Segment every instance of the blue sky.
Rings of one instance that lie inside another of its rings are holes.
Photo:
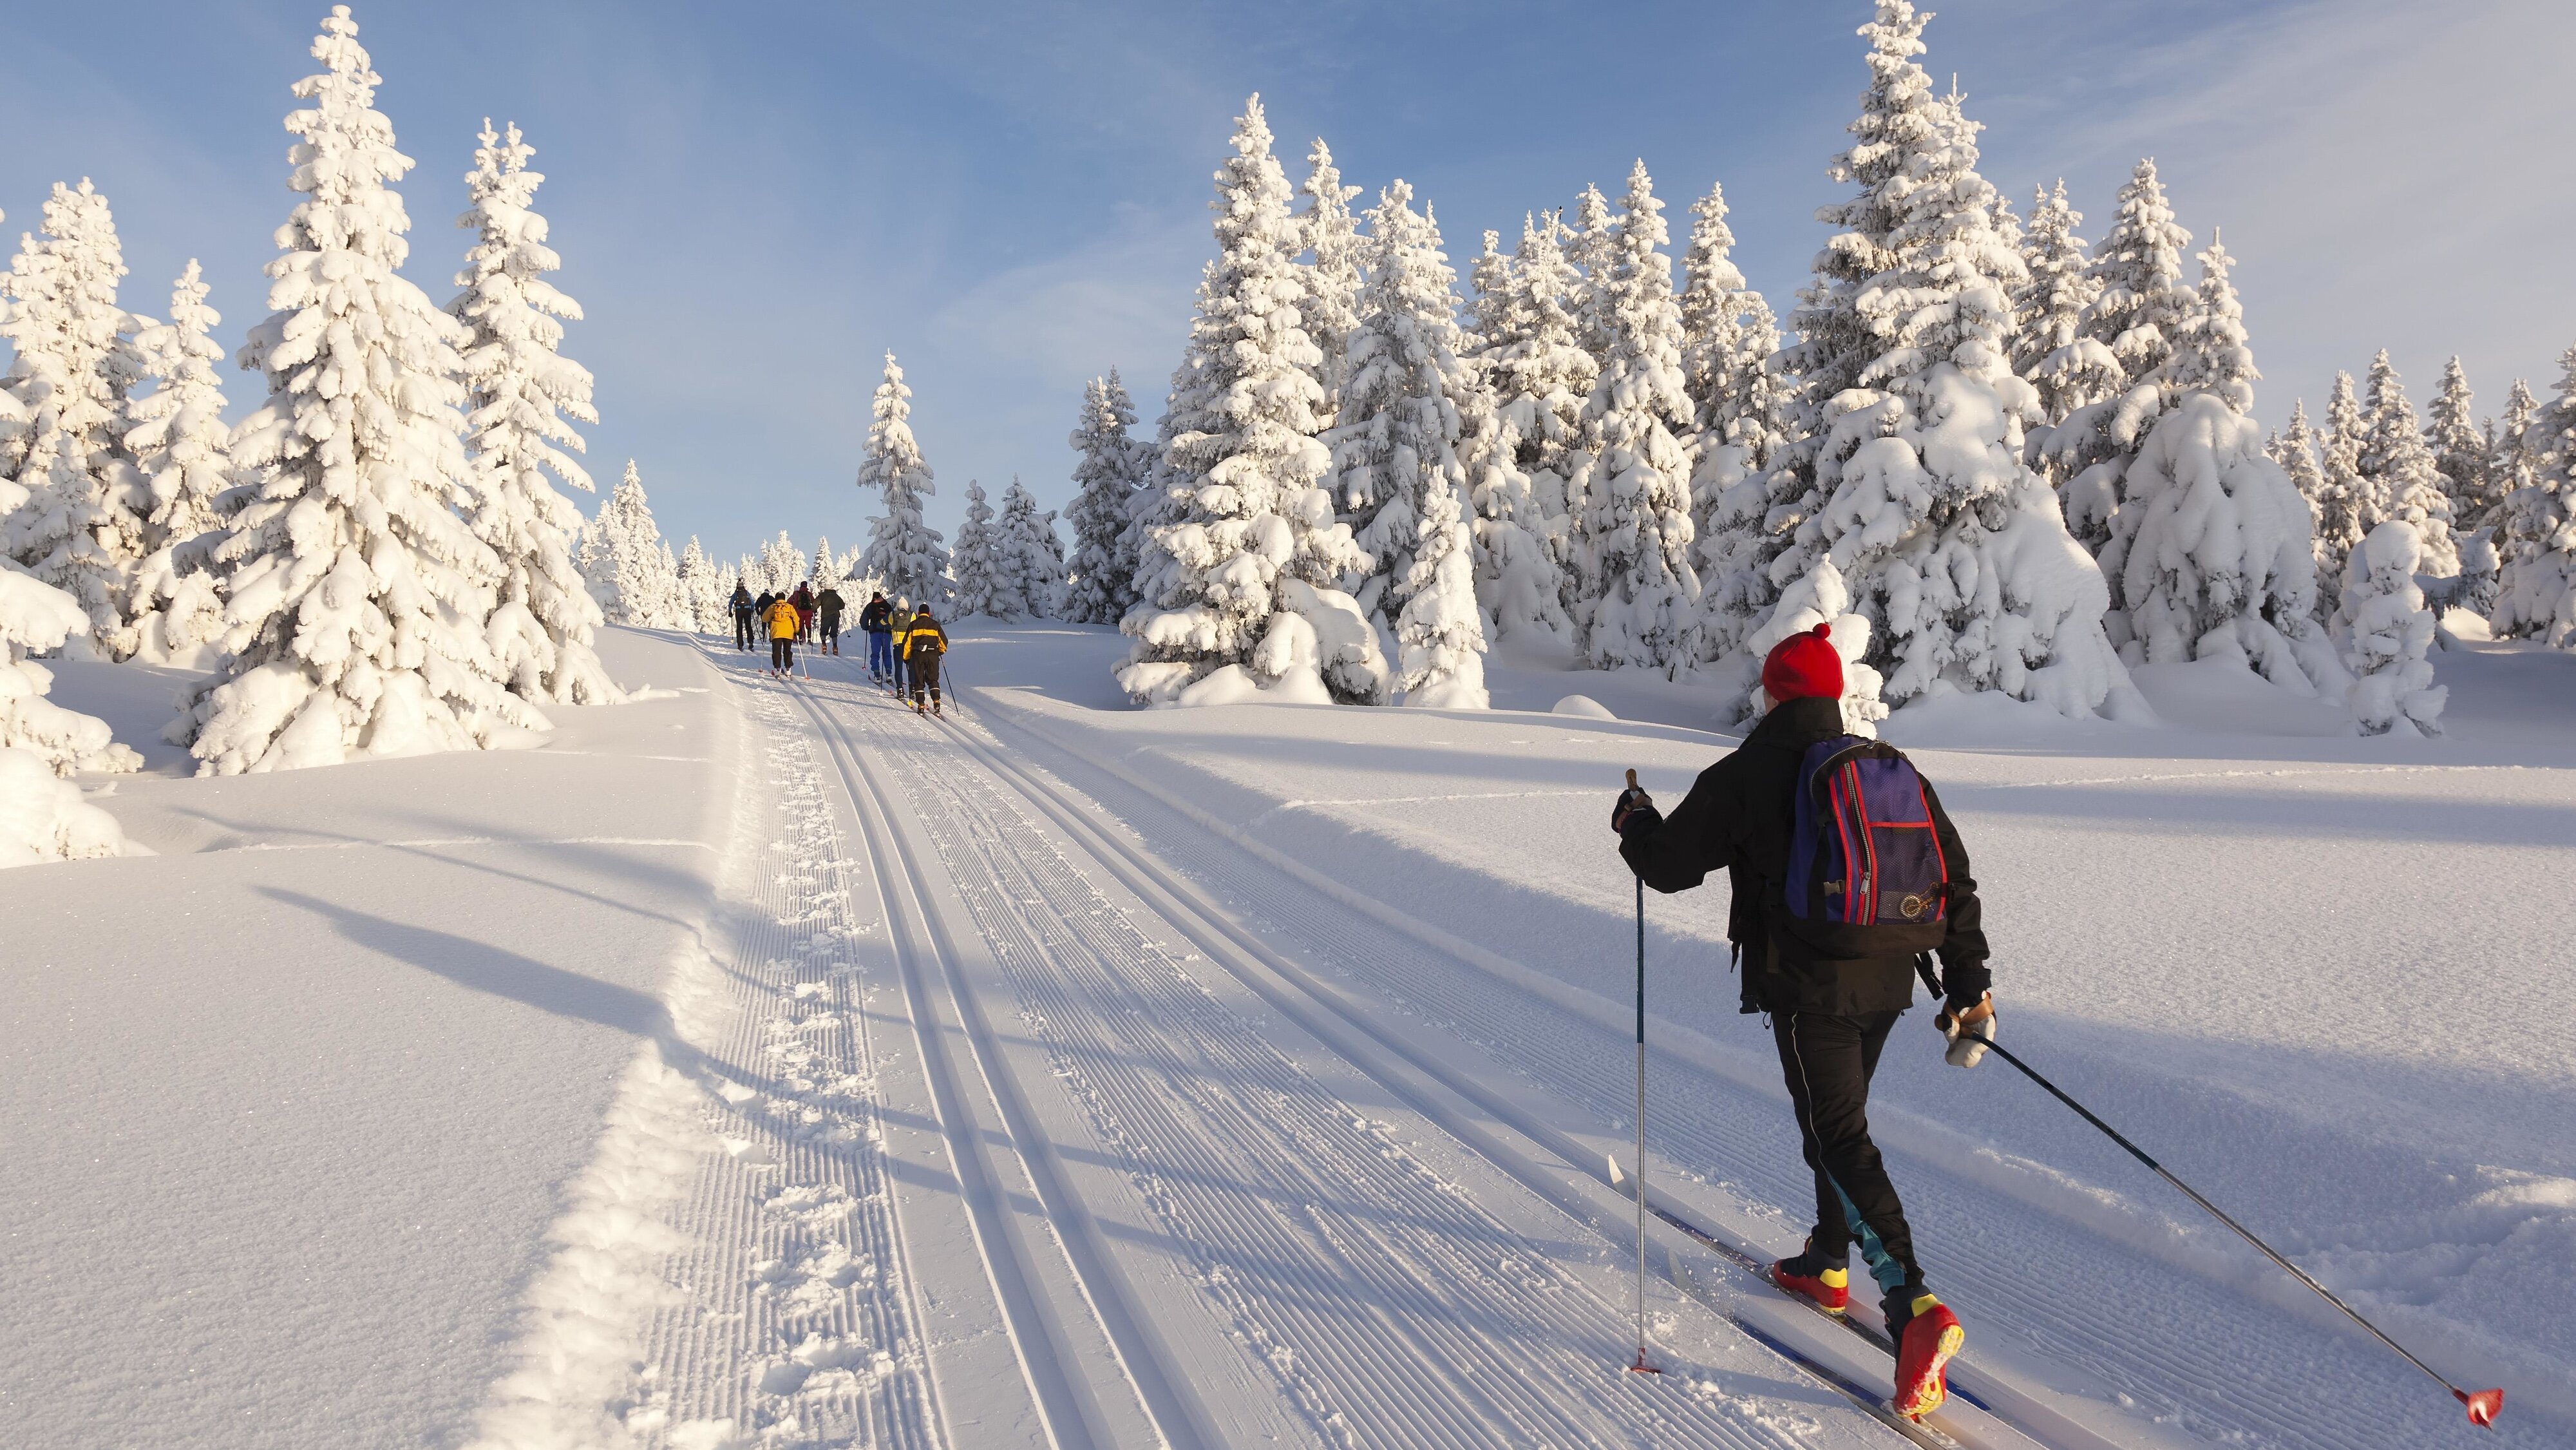
[[[1841,193],[1823,174],[1861,87],[1860,3],[1391,3],[1043,5],[371,3],[354,6],[411,174],[412,278],[444,301],[465,237],[451,228],[481,118],[519,121],[535,147],[565,286],[588,310],[565,349],[597,374],[603,423],[587,432],[602,483],[636,457],[666,534],[736,553],[778,529],[857,542],[869,504],[852,485],[882,352],[897,352],[916,392],[915,426],[941,484],[932,521],[952,530],[966,479],[1023,477],[1048,507],[1069,495],[1067,434],[1085,376],[1118,365],[1151,426],[1208,242],[1208,178],[1246,93],[1261,91],[1293,178],[1320,133],[1354,185],[1404,177],[1435,207],[1461,271],[1479,236],[1646,160],[1674,217],[1715,178],[1727,186],[1743,269],[1784,310],[1823,234],[1812,212]],[[2151,153],[2196,240],[2222,226],[2248,310],[2267,422],[2388,346],[2420,407],[2456,351],[2488,411],[2518,373],[2546,393],[2576,332],[2576,274],[2564,266],[2576,203],[2558,148],[2576,5],[2382,0],[1962,0],[1935,6],[1927,68],[1957,80],[1986,129],[1984,172],[2025,210],[2032,184],[2064,175],[2097,240],[2130,164]],[[264,309],[260,268],[289,206],[281,125],[323,3],[12,5],[0,82],[0,199],[13,241],[55,180],[91,176],[114,203],[128,258],[127,306],[158,314],[185,259],[203,258],[229,346]],[[247,373],[229,383],[238,409],[255,401]]]

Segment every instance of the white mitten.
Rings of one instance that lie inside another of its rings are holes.
[[[1963,1028],[1957,1018],[1945,1011],[1935,1019],[1946,1040],[1945,1061],[1951,1065],[1966,1068],[1977,1066],[1986,1054],[1985,1044],[1993,1041],[1996,1035],[1997,1015],[1992,1013]]]

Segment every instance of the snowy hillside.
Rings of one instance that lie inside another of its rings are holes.
[[[1650,1173],[1662,1221],[1650,1229],[1652,1381],[1620,1373],[1628,1347],[1631,889],[1605,826],[1621,768],[1670,801],[1724,748],[1688,686],[1492,662],[1493,711],[1126,710],[1106,667],[1127,642],[1105,628],[958,627],[948,721],[915,719],[839,658],[785,684],[682,636],[607,631],[600,654],[634,705],[555,708],[540,746],[201,780],[167,747],[92,796],[152,853],[0,873],[11,1229],[0,1252],[0,1439],[28,1445],[1899,1444],[1897,1429],[1838,1385],[1884,1392],[1885,1354],[1765,1289],[1726,1253],[1793,1250],[1809,1193],[1768,1046],[1725,977],[1723,887],[1649,901]],[[2576,989],[2564,971],[2566,846],[2576,795],[2576,658],[2522,644],[2442,654],[2450,735],[2406,744],[2304,735],[2292,700],[2217,697],[2188,674],[2140,681],[2172,725],[2073,724],[2033,706],[1890,719],[1957,814],[1988,904],[2005,1041],[2453,1375],[2507,1386],[2499,1445],[2576,1445],[2576,1323],[2558,1281],[2576,1237]],[[2477,1444],[2453,1405],[2001,1065],[1951,1072],[1916,1013],[1891,1042],[1873,1114],[1932,1273],[1972,1336],[1931,1434],[1988,1446]],[[55,697],[118,725],[163,712],[182,672],[66,664]],[[1548,712],[1573,678],[1624,719]]]

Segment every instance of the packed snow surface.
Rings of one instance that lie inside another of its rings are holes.
[[[718,642],[613,628],[599,642],[628,707],[549,707],[558,729],[527,747],[199,781],[181,752],[150,746],[142,776],[81,778],[145,854],[0,871],[9,1162],[0,1236],[0,1443],[35,1445],[1901,1445],[1835,1376],[1883,1396],[1887,1359],[1658,1222],[1645,1301],[1658,1379],[1631,1376],[1634,892],[1605,824],[1626,767],[1668,806],[1731,741],[1701,727],[1735,708],[1726,692],[1516,652],[1488,661],[1492,711],[1357,710],[1263,698],[1194,711],[1134,710],[1108,673],[1130,642],[1100,626],[956,626],[947,721],[917,719],[835,657],[783,682]],[[2576,914],[2564,889],[2576,827],[2576,657],[2526,644],[2435,650],[2443,736],[2356,738],[2341,710],[2206,660],[2137,672],[2154,720],[2113,725],[1997,697],[1927,699],[1882,722],[1944,792],[1988,903],[2004,1041],[2459,1381],[2509,1391],[2495,1438],[2003,1064],[1948,1070],[1918,1012],[1890,1043],[1873,1114],[1932,1278],[1972,1337],[1938,1431],[1968,1445],[2576,1446],[2576,1324],[2563,1283],[2576,1247]],[[1809,1190],[1765,1033],[1735,1011],[1720,885],[1647,902],[1650,1179],[1670,1212],[1755,1255],[1795,1249]],[[147,742],[185,671],[61,664],[54,697]]]

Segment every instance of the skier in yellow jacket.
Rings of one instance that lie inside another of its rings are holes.
[[[904,661],[910,680],[911,702],[917,713],[939,714],[941,704],[940,665],[948,644],[944,632],[932,617],[928,604],[918,607],[910,620],[902,623],[896,635],[896,649]],[[923,706],[925,688],[929,705]]]
[[[772,652],[771,676],[784,676],[794,667],[794,645],[802,626],[799,612],[789,599],[780,596],[769,608],[766,621]]]

